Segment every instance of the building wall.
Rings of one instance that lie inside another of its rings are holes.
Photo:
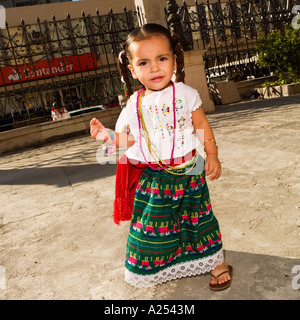
[[[5,8],[14,7],[24,6],[40,4],[53,3],[62,2],[73,1],[71,0],[2,0],[1,2],[2,4]]]
[[[38,5],[20,7],[10,8],[6,8],[6,19],[9,26],[15,26],[20,25],[22,18],[26,24],[35,24],[38,16],[41,21],[48,20],[52,20],[53,15],[57,20],[61,20],[65,19],[68,13],[69,13],[72,18],[76,18],[81,16],[83,10],[86,15],[95,15],[96,10],[98,9],[101,15],[106,15],[112,8],[114,13],[118,13],[123,12],[125,6],[127,10],[135,10],[135,5],[134,0],[108,0],[84,0],[86,1],[67,2],[53,3]]]
[[[9,8],[12,0],[2,0],[1,3],[6,8],[6,18],[9,26],[15,26],[19,25],[22,19],[28,24],[36,23],[36,18],[39,17],[41,21],[47,20],[51,20],[53,15],[55,16],[57,20],[65,19],[68,13],[70,14],[72,18],[80,17],[83,10],[87,16],[88,14],[95,15],[97,8],[101,14],[105,15],[112,9],[116,13],[123,12],[125,6],[127,10],[136,10],[136,6],[142,7],[146,6],[146,10],[151,12],[148,18],[148,22],[158,22],[158,18],[160,16],[159,23],[165,24],[164,13],[164,9],[167,3],[167,0],[159,0],[157,5],[154,1],[147,1],[139,0],[80,0],[76,1],[62,0],[47,0],[52,3],[20,7]],[[189,6],[193,6],[196,0],[185,0],[185,3]],[[176,0],[178,6],[182,5],[182,0]],[[198,3],[206,2],[206,0],[198,0]],[[219,1],[217,0],[211,0],[211,3]],[[228,0],[221,0],[222,3]],[[18,0],[22,2],[27,0]]]

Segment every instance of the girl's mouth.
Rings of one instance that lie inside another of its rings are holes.
[[[151,79],[152,82],[159,82],[163,79],[162,75],[161,77],[156,77]]]

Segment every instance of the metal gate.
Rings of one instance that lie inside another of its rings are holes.
[[[20,126],[49,120],[51,105],[55,102],[69,111],[80,108],[99,105],[110,106],[117,103],[119,94],[122,89],[117,65],[118,53],[120,49],[120,45],[125,39],[128,33],[138,25],[137,13],[124,8],[124,12],[115,14],[112,10],[106,15],[100,15],[98,9],[94,16],[82,14],[80,18],[73,19],[69,14],[65,20],[57,21],[54,16],[51,21],[41,21],[37,18],[37,23],[33,25],[28,25],[23,20],[20,26],[12,27],[6,25],[6,29],[0,30],[0,131]]]
[[[295,6],[300,4],[300,0],[245,0],[213,1],[208,0],[200,2],[196,1],[194,6],[187,6],[185,3],[180,7],[178,12],[180,16],[184,34],[186,39],[192,48],[205,50],[204,57],[207,79],[208,83],[228,79],[241,80],[245,80],[249,77],[260,77],[268,74],[269,70],[260,69],[257,64],[257,38],[261,36],[268,36],[269,33],[275,30],[283,32],[286,24],[290,24],[294,16],[292,10]]]

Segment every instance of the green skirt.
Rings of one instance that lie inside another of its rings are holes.
[[[191,172],[189,167],[175,171],[179,173],[190,171],[183,175],[170,174],[163,170],[158,172],[147,167],[142,173],[135,194],[134,206],[126,248],[125,261],[125,281],[137,287],[147,287],[178,278],[200,274],[208,272],[224,261],[223,254],[221,236],[217,219],[213,214],[203,168],[204,164],[204,159],[200,155]]]

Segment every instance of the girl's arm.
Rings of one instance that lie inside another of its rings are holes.
[[[121,132],[123,133],[115,133],[116,137],[116,147],[119,148],[127,148],[127,149],[132,146],[135,142],[134,137],[129,133],[125,133]],[[128,128],[129,130],[129,127]]]
[[[204,113],[202,108],[201,107],[192,112],[192,120],[194,128],[197,134],[199,139],[204,146],[205,148],[206,154],[214,154],[218,155],[218,149],[216,145],[214,135],[211,127]],[[202,129],[204,133],[204,136],[201,132]]]
[[[112,143],[110,137],[110,136],[106,129],[98,119],[94,118],[93,118],[90,123],[90,131],[91,137],[100,141],[106,142],[110,145]],[[135,141],[133,137],[130,133],[123,132],[117,133],[115,132],[116,143],[116,147],[119,148],[127,148],[131,147],[134,143]],[[128,127],[123,131],[127,131],[130,132],[130,128]]]
[[[192,112],[192,120],[195,131],[200,141],[204,146],[205,151],[207,155],[204,169],[206,174],[206,175],[210,175],[210,180],[218,179],[221,175],[222,171],[220,162],[218,158],[218,150],[212,129],[206,117],[202,108],[201,107]],[[202,129],[205,132],[202,135]]]

